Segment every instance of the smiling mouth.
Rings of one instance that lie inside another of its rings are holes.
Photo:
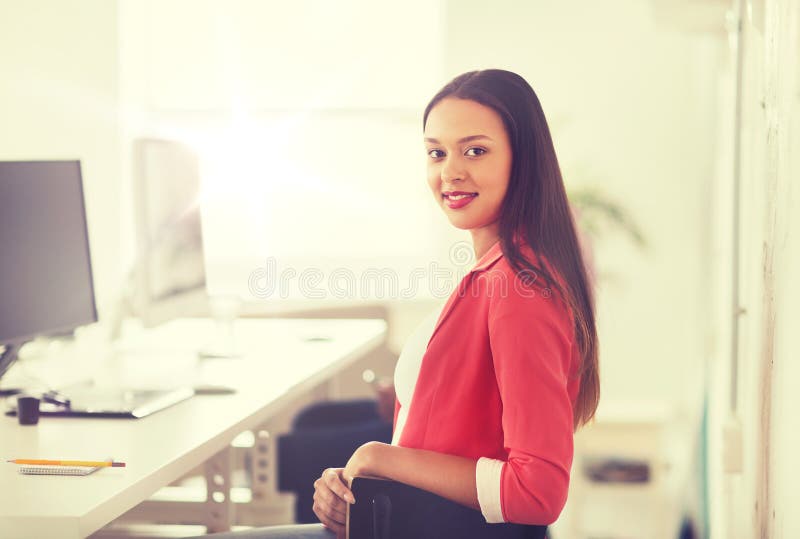
[[[444,205],[451,210],[458,211],[462,210],[472,203],[472,202],[478,195],[477,193],[473,193],[455,192],[457,193],[443,194],[442,196]]]
[[[451,194],[447,194],[443,193],[442,196],[445,200],[455,201],[464,199],[469,198],[477,197],[479,195],[476,193],[469,193]]]

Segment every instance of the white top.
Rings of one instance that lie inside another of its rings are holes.
[[[395,390],[400,407],[391,445],[398,446],[411,404],[422,361],[444,304],[430,311],[431,312],[410,335],[403,348],[397,362],[394,375]],[[501,508],[501,478],[504,461],[483,457],[477,461],[476,474],[477,495],[482,514],[488,523],[498,523],[505,522]]]
[[[429,314],[408,338],[397,361],[394,376],[395,391],[400,407],[396,425],[391,444],[398,445],[401,434],[405,424],[415,388],[423,357],[441,311],[443,305],[432,310]]]

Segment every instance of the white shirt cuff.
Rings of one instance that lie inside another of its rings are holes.
[[[504,461],[482,457],[477,461],[476,473],[477,496],[481,511],[487,523],[500,523],[505,522],[502,511],[501,504],[501,477]]]

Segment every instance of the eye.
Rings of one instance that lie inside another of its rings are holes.
[[[443,156],[438,154],[443,154],[444,153],[440,150],[436,149],[433,149],[428,151],[428,156],[435,159],[440,157]]]
[[[469,148],[466,153],[468,155],[476,157],[482,155],[486,153],[486,150],[482,148],[478,147],[472,147],[474,148]],[[469,152],[478,152],[480,153],[470,155]]]

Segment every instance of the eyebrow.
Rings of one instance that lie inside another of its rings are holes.
[[[462,138],[457,141],[459,144],[462,143],[471,141],[479,139],[483,139],[494,140],[489,137],[485,135],[477,134],[479,135],[472,135]],[[436,138],[425,137],[425,142],[429,142],[438,144],[440,140],[434,139]]]

